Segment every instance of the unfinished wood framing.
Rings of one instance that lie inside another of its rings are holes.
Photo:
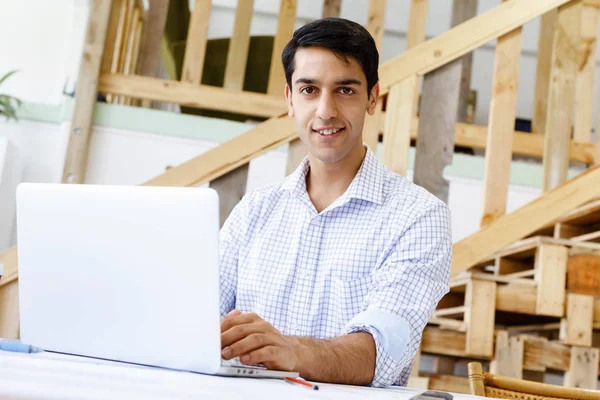
[[[578,294],[568,293],[567,298],[566,318],[561,319],[560,334],[560,339],[565,343],[571,345],[591,347],[592,343],[594,298],[591,296]]]
[[[586,143],[591,142],[591,136],[593,115],[594,85],[596,69],[596,39],[598,31],[598,26],[599,8],[584,4],[581,11],[580,34],[578,53],[576,82],[575,97],[575,118],[573,139],[578,142],[582,142]]]
[[[596,390],[598,382],[598,368],[599,350],[596,348],[587,348],[572,346],[571,351],[569,369],[565,374],[564,381],[564,386]]]
[[[579,28],[581,13],[581,0],[574,0],[559,8],[555,30],[551,59],[550,80],[548,92],[548,102],[543,163],[543,190],[548,191],[558,186],[566,181],[569,167],[569,144],[572,128],[573,105],[575,98],[575,85],[577,70],[579,37],[580,35]]]
[[[518,79],[521,50],[522,29],[518,28],[499,38],[496,44],[492,87],[492,96],[490,104],[488,130],[485,159],[483,214],[481,225],[485,226],[498,217],[505,214],[508,197],[508,190],[510,178],[510,167],[512,159],[512,142],[516,115]]]
[[[182,82],[199,85],[201,83],[207,44],[209,22],[211,11],[211,0],[195,0],[193,12],[190,18],[181,78]]]
[[[494,282],[472,279],[467,284],[465,299],[465,303],[467,307],[465,314],[465,322],[467,326],[466,339],[466,353],[483,356],[490,356],[493,354],[495,313],[496,289],[496,283]]]
[[[75,105],[62,179],[62,183],[84,183],[88,157],[89,143],[96,100],[99,75],[111,11],[112,0],[93,0],[91,4],[90,15],[77,82],[75,100]]]
[[[267,94],[281,96],[283,95],[286,82],[283,67],[281,61],[281,55],[284,48],[293,35],[296,18],[296,14],[297,0],[281,0],[280,5],[276,36],[274,40],[273,49],[269,74]]]
[[[537,297],[536,314],[561,317],[564,315],[565,297],[565,289],[568,255],[568,249],[564,246],[548,244],[541,244],[538,249],[535,261],[537,288]]]
[[[546,132],[546,127],[548,91],[550,80],[550,69],[553,43],[553,39],[557,17],[557,9],[553,9],[541,16],[538,43],[534,107],[534,111],[532,121],[532,132],[542,134]]]
[[[235,21],[232,36],[230,40],[224,79],[224,88],[241,91],[243,90],[244,80],[246,70],[248,53],[250,42],[250,31],[252,18],[253,14],[254,0],[238,0],[237,4]]]

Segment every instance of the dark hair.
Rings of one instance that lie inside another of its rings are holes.
[[[369,96],[372,89],[378,81],[379,54],[374,39],[362,25],[346,19],[338,18],[324,18],[305,25],[295,31],[292,38],[285,47],[282,53],[282,61],[288,86],[291,88],[291,78],[295,68],[295,54],[298,48],[315,47],[322,47],[330,50],[340,59],[349,64],[348,57],[354,57],[362,68],[366,77]]]

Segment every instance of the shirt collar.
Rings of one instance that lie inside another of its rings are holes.
[[[378,204],[383,204],[383,186],[384,182],[385,168],[378,160],[375,154],[366,146],[367,151],[361,166],[355,177],[344,194],[333,203],[340,205],[353,198],[369,201]],[[309,158],[305,157],[294,172],[285,178],[279,190],[285,190],[300,198],[307,197],[306,178],[310,168]]]

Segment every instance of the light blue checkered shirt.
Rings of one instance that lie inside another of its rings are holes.
[[[452,250],[449,208],[434,196],[384,167],[368,149],[362,165],[345,193],[321,213],[317,212],[307,193],[305,179],[310,167],[307,157],[295,172],[279,183],[253,191],[245,196],[232,212],[221,230],[221,316],[236,308],[244,312],[255,312],[285,335],[308,336],[319,339],[326,339],[358,331],[367,331],[373,335],[377,349],[376,368],[372,386],[406,385],[424,327],[442,296],[447,293]]]

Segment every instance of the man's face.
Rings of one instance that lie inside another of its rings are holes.
[[[325,163],[334,163],[344,159],[350,152],[362,149],[362,130],[366,112],[373,115],[379,89],[377,84],[371,91],[371,97],[367,91],[367,84],[365,75],[357,61],[349,56],[349,66],[328,49],[316,47],[297,49],[295,56],[295,69],[291,79],[291,88],[286,85],[286,93],[289,115],[295,118],[300,139],[307,146],[309,154]]]

